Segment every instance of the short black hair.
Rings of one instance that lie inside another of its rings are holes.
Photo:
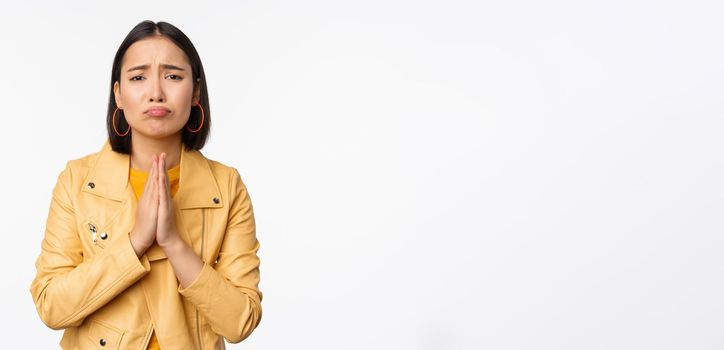
[[[203,108],[204,116],[203,124],[200,130],[194,133],[188,131],[186,127],[182,128],[182,142],[187,150],[198,150],[202,149],[208,138],[211,123],[209,103],[205,76],[202,63],[197,51],[191,41],[181,30],[169,23],[161,21],[157,22],[146,20],[139,23],[130,31],[121,44],[117,51],[113,61],[107,117],[107,132],[112,149],[118,153],[131,154],[131,141],[132,133],[122,137],[117,135],[114,130],[113,119],[113,114],[117,107],[114,95],[114,84],[117,80],[120,84],[121,67],[124,55],[129,47],[137,41],[153,36],[163,36],[169,39],[185,53],[189,60],[192,72],[192,79],[195,84],[199,84],[199,102]],[[187,127],[196,130],[201,120],[201,109],[192,107]],[[115,126],[120,133],[124,133],[129,127],[122,110],[116,111]],[[192,91],[196,92],[196,85]]]

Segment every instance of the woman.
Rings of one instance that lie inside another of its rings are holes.
[[[54,187],[41,252],[36,262],[37,273],[30,290],[42,321],[52,329],[65,329],[60,345],[64,349],[225,349],[224,339],[235,344],[248,337],[260,322],[262,294],[259,289],[259,243],[256,237],[253,209],[249,194],[236,169],[206,158],[200,153],[210,130],[210,114],[205,76],[198,53],[186,35],[169,23],[144,21],[132,29],[120,46],[113,62],[107,124],[108,138],[100,151],[68,162]]]

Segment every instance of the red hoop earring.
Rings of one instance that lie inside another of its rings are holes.
[[[197,129],[193,130],[190,128],[189,127],[187,123],[186,127],[190,132],[195,133],[199,131],[202,127],[204,122],[204,111],[202,106],[198,102],[194,105],[199,107],[201,111],[201,120],[200,124]]]
[[[130,131],[130,124],[127,130],[124,134],[121,134],[117,131],[115,123],[115,119],[116,113],[119,109],[117,106],[116,109],[114,111],[112,118],[112,124],[114,131],[118,136],[123,137],[127,135]]]

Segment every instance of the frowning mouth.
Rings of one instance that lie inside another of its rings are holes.
[[[144,113],[149,115],[152,116],[161,117],[166,115],[170,113],[170,110],[164,107],[151,107],[144,112]]]

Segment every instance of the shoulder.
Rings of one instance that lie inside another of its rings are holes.
[[[67,160],[63,169],[58,173],[53,191],[53,196],[68,203],[73,201],[70,198],[74,196],[73,195],[81,190],[83,181],[95,164],[100,152],[94,152],[85,155]]]
[[[233,191],[239,188],[245,189],[246,187],[242,178],[240,171],[235,167],[214,159],[209,158],[204,156],[207,160],[210,167],[217,181],[221,184],[225,184]]]
[[[77,179],[82,180],[94,166],[101,152],[97,151],[92,153],[91,153],[67,160],[65,166],[58,175],[59,179],[69,182]]]
[[[84,155],[80,157],[70,159],[66,163],[66,169],[70,170],[75,173],[82,172],[86,172],[93,168],[95,164],[101,153],[101,151],[97,151],[92,153]]]
[[[214,159],[206,158],[208,161],[212,171],[219,181],[225,180],[232,181],[241,181],[241,174],[237,168],[226,164]]]

